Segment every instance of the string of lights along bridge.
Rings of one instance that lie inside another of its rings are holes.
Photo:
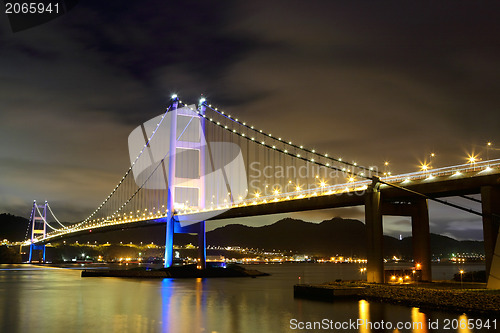
[[[500,160],[479,161],[472,155],[468,163],[436,169],[424,164],[419,172],[396,175],[380,172],[377,166],[366,166],[308,148],[259,129],[208,104],[203,97],[196,106],[185,104],[174,95],[168,108],[164,113],[139,126],[136,135],[129,137],[131,165],[111,192],[92,214],[79,223],[63,227],[60,223],[57,228],[47,223],[50,231],[33,236],[26,244],[43,241],[84,230],[164,218],[169,214],[168,200],[170,195],[175,197],[170,213],[179,220],[199,213],[210,212],[213,217],[219,212],[240,207],[264,205],[277,202],[363,191],[372,183],[372,178],[376,175],[385,186],[392,184],[403,187],[415,181],[431,181],[445,177],[459,177],[464,173],[473,172],[480,175],[500,168]],[[174,165],[168,163],[175,156]],[[175,169],[174,174],[169,174],[169,169]],[[170,116],[175,109],[176,117]],[[172,141],[178,145],[171,146]]]

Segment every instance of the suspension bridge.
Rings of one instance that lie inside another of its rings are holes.
[[[185,104],[174,95],[166,111],[134,129],[129,137],[130,167],[102,203],[83,221],[66,227],[53,216],[59,227],[51,226],[47,219],[48,212],[54,215],[49,204],[39,205],[34,201],[31,216],[31,237],[23,244],[30,247],[29,262],[34,251],[41,251],[45,262],[45,244],[88,233],[140,227],[162,223],[166,225],[165,266],[170,267],[173,261],[173,233],[198,233],[199,269],[205,268],[206,250],[205,230],[207,222],[222,219],[299,211],[343,207],[364,206],[367,231],[367,279],[371,282],[384,282],[383,233],[382,216],[387,215],[410,216],[412,221],[413,247],[413,260],[421,267],[423,280],[431,281],[431,263],[428,201],[432,200],[480,216],[483,221],[488,287],[500,288],[500,243],[498,235],[500,210],[500,160],[477,161],[472,159],[466,164],[395,175],[380,172],[376,166],[366,166],[308,148],[258,129],[210,105],[203,97],[196,106]],[[481,212],[441,199],[450,196],[458,196],[481,204]],[[481,200],[476,199],[472,194],[481,194]]]

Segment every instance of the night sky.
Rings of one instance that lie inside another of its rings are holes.
[[[441,1],[434,3],[371,1],[99,1],[85,0],[59,19],[14,34],[4,13],[0,13],[0,211],[28,217],[33,199],[49,201],[61,220],[76,222],[88,216],[109,193],[129,167],[127,140],[129,133],[138,125],[164,111],[172,94],[177,93],[184,102],[196,103],[201,93],[213,104],[247,122],[274,134],[311,148],[366,165],[382,165],[388,160],[391,173],[412,172],[433,153],[437,154],[432,163],[434,167],[466,163],[467,154],[475,153],[486,159],[486,141],[500,148],[500,2],[462,1]],[[431,231],[463,239],[482,239],[482,225],[478,217],[431,203]],[[289,214],[293,217],[318,222],[336,216],[364,219],[362,207]],[[410,225],[406,218],[386,218],[384,231],[391,235],[409,235]],[[285,215],[229,221],[257,225],[272,223]],[[488,157],[500,157],[500,151],[491,149]],[[469,202],[451,199],[473,208],[479,209]],[[212,227],[228,222],[213,222]]]

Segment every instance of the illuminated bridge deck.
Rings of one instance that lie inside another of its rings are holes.
[[[334,208],[358,206],[363,205],[365,201],[365,191],[372,181],[367,180],[329,186],[318,189],[297,191],[250,198],[244,200],[237,205],[217,207],[198,211],[178,211],[176,216],[179,221],[204,220],[217,220],[301,211]],[[408,189],[434,198],[464,195],[479,194],[482,186],[500,185],[500,159],[472,164],[467,164],[382,178],[383,182],[404,186]],[[83,224],[79,224],[49,233],[45,239],[36,239],[34,243],[44,243],[95,232],[101,232],[156,225],[164,223],[166,214],[149,212],[134,218],[106,220]],[[417,196],[409,192],[382,184],[380,189],[384,201],[400,201],[409,200]]]

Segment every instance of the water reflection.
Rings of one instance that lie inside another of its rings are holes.
[[[298,332],[289,326],[292,319],[302,322],[321,321],[325,318],[334,322],[342,322],[362,320],[366,322],[400,322],[422,324],[411,328],[384,330],[366,325],[336,331],[360,333],[377,332],[442,332],[444,319],[467,323],[469,317],[435,311],[423,311],[419,309],[362,300],[358,302],[348,300],[331,303],[294,299],[292,290],[298,273],[323,281],[330,280],[337,274],[336,267],[306,264],[302,265],[263,266],[258,269],[271,273],[270,277],[251,279],[242,278],[145,280],[110,278],[80,278],[79,272],[74,270],[0,270],[0,332],[49,332],[53,333],[72,332],[166,332],[180,333],[215,332],[221,333],[246,332]],[[464,326],[457,325],[455,329],[451,329],[446,332],[486,332],[489,330],[469,330]],[[439,329],[429,328],[428,323],[439,320]],[[326,330],[301,330],[309,332],[323,332]],[[346,265],[342,274],[347,275]]]
[[[207,280],[199,278],[197,279],[163,279],[161,283],[161,297],[162,301],[161,324],[163,332],[204,332],[207,321],[207,314],[213,306],[209,296],[210,292],[207,288]]]
[[[172,287],[173,279],[163,279],[162,281],[161,290],[162,304],[161,321],[163,332],[168,332],[170,328],[169,324],[174,322],[174,318],[172,317],[175,312],[170,310],[171,304],[171,300],[173,296],[173,285]]]
[[[472,332],[468,327],[468,317],[464,314],[463,314],[459,317],[458,322],[458,327],[457,332],[464,333],[468,333]]]
[[[420,333],[439,332],[443,331],[446,323],[448,326],[447,332],[467,333],[480,332],[479,329],[475,331],[468,328],[467,324],[469,319],[465,313],[459,316],[432,311],[428,314],[415,307],[410,308],[410,316],[405,315],[405,310],[401,311],[401,307],[393,305],[379,303],[375,302],[371,303],[365,300],[358,301],[358,318],[360,324],[357,330],[350,330],[353,332],[365,333],[382,332],[392,332],[396,333],[403,332]]]
[[[360,300],[359,303],[359,318],[364,322],[362,323],[366,323],[370,322],[370,315],[369,310],[370,312],[370,306],[368,302],[364,300]],[[368,333],[370,332],[369,328],[365,325],[363,325],[359,330],[360,333]]]
[[[413,333],[427,333],[428,331],[426,314],[421,312],[418,308],[413,307],[411,310],[411,319],[413,327]]]

